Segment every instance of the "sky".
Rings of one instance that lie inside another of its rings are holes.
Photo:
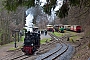
[[[63,4],[63,0],[57,0],[57,4],[54,10],[55,11],[59,10],[59,9]],[[40,0],[41,4],[42,7],[46,2],[46,0]]]
[[[63,0],[57,0],[57,4],[54,10],[52,8],[51,12],[52,10],[51,15],[52,16],[48,16],[48,20],[50,20],[52,22],[54,20],[55,16],[55,11],[58,11],[61,7],[63,4]],[[46,0],[40,0],[41,4],[41,6],[45,5],[46,4]]]
[[[41,6],[45,5],[46,1],[47,0],[40,0],[41,4]]]
[[[59,10],[63,4],[63,0],[57,0],[57,5],[55,9],[53,10],[55,11]]]

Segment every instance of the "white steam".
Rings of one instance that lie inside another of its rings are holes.
[[[28,26],[24,28],[28,29],[26,30],[32,32],[33,32],[33,22],[32,24],[34,17],[33,19],[33,15],[31,14],[29,14],[26,18],[26,22],[25,26]]]

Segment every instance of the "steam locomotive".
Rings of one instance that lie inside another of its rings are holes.
[[[26,33],[25,31],[25,36],[23,45],[22,50],[25,54],[34,54],[35,50],[36,52],[37,50],[40,46],[40,34],[37,32],[33,32],[27,31]]]

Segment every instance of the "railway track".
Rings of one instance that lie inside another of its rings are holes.
[[[58,44],[56,45],[56,48],[50,51],[49,51],[49,53],[46,53],[45,55],[48,56],[48,57],[54,54],[57,54],[57,52],[60,52],[61,48],[63,49],[63,48],[66,49],[65,51],[67,50],[68,47],[65,48],[63,46],[65,46],[66,44]],[[49,34],[52,38],[53,41],[50,42],[50,43],[47,43],[47,47],[46,47],[38,51],[39,52],[49,48],[52,44],[55,44],[59,42],[59,43],[62,43],[61,39],[49,33]],[[17,57],[15,57],[13,59],[10,60],[23,60],[29,58],[30,56],[22,55]],[[47,58],[47,57],[44,57],[44,59]],[[46,54],[49,54],[49,56],[47,55]],[[36,54],[38,54],[37,52]],[[50,55],[49,53],[51,53]],[[53,52],[52,52],[53,51]],[[62,54],[62,53],[61,53]],[[54,59],[55,59],[55,58]]]
[[[22,56],[18,56],[11,59],[12,60],[23,60],[29,58],[31,56],[25,55],[20,55]]]
[[[23,54],[21,50],[17,50],[8,55],[0,59],[3,60],[9,60],[7,59],[12,60],[24,60],[30,57],[31,56],[27,56]],[[56,43],[56,41],[52,41],[51,43],[47,43],[48,46],[38,51],[39,52],[49,48],[52,44],[52,43]]]
[[[67,45],[63,44],[57,44],[56,48],[52,50],[51,50],[48,52],[39,56],[36,60],[54,60],[64,53],[65,52],[67,51],[68,47]]]
[[[45,47],[42,48],[42,49],[38,50],[38,52],[36,54],[40,55],[39,57],[36,58],[36,60],[55,60],[55,59],[59,59],[61,55],[61,56],[66,53],[66,51],[68,51],[69,50],[69,45],[63,42],[63,37],[60,38],[59,37],[57,37],[49,33],[49,34],[52,37],[52,41],[48,43],[45,44]],[[18,53],[15,55],[15,57],[14,57],[13,58],[11,57],[11,58],[9,58],[9,60],[25,60],[31,58],[32,56],[27,56],[27,55],[21,54],[21,55]],[[42,55],[38,54],[40,52],[46,49],[46,50],[49,49],[51,47],[51,48],[54,46],[54,44],[57,46],[54,49],[50,50],[47,53],[42,54]],[[13,54],[12,54],[14,56]],[[52,46],[52,47],[51,46]],[[8,59],[8,58],[7,59]]]
[[[43,54],[36,58],[36,60],[61,60],[61,58],[66,57],[69,59],[70,59],[70,55],[68,58],[67,55],[68,54],[72,53],[73,47],[72,46],[67,44],[64,42],[63,41],[63,37],[60,38],[55,36],[51,34],[50,36],[55,40],[57,41],[55,42],[60,42],[55,46],[57,47],[51,50],[46,53]],[[71,51],[69,50],[72,49]],[[65,36],[64,38],[66,38]],[[63,60],[63,59],[62,58],[62,60]]]
[[[50,33],[48,34],[52,37],[50,42],[49,42],[43,45],[45,45],[45,48],[43,48],[44,46],[39,48],[36,54],[40,54],[40,52],[48,49],[53,45],[59,42],[60,43],[61,43],[60,40],[56,40],[55,36]]]

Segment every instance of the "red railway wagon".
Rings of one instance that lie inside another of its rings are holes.
[[[54,30],[53,25],[47,25],[47,31],[53,31]]]
[[[70,29],[71,31],[80,32],[81,32],[81,26],[77,25],[72,25]]]

